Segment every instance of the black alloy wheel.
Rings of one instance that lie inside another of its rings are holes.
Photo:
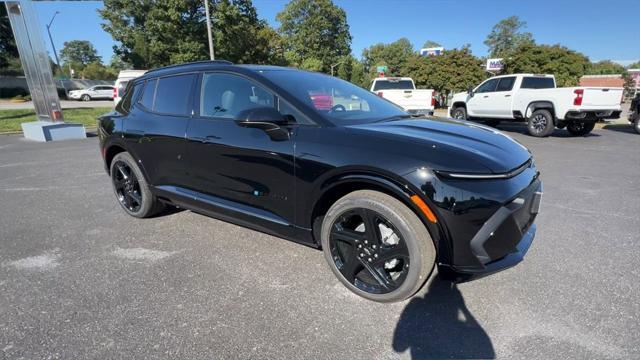
[[[541,109],[533,112],[528,120],[527,125],[528,131],[530,135],[537,137],[545,137],[551,134],[555,127],[551,113],[547,110]]]
[[[458,107],[453,110],[452,116],[454,119],[465,120],[467,119],[467,115],[466,110],[464,107]]]
[[[135,174],[126,162],[122,161],[118,161],[113,164],[115,170],[112,176],[115,191],[119,202],[124,208],[133,213],[137,213],[140,209],[143,203],[142,194],[139,182]]]
[[[390,221],[386,219],[380,214],[370,209],[358,208],[343,213],[333,224],[329,242],[333,261],[346,280],[362,291],[375,294],[382,294],[394,291],[403,283],[410,268],[410,261],[409,252],[404,239]]]
[[[321,242],[325,257],[331,269],[343,285],[356,294],[373,301],[384,302],[402,301],[414,295],[430,278],[435,265],[436,251],[431,237],[426,227],[414,211],[397,199],[387,194],[371,190],[358,190],[344,196],[333,204],[322,221]]]

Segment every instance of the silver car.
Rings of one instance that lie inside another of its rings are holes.
[[[86,89],[69,91],[67,96],[71,99],[83,101],[90,101],[96,99],[112,99],[114,94],[114,86],[108,85],[96,85]]]

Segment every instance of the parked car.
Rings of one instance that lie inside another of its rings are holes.
[[[640,134],[640,92],[637,92],[635,96],[632,100],[630,106],[628,119],[630,123],[634,126],[635,131]]]
[[[155,215],[167,205],[177,206],[321,249],[331,269],[345,286],[362,297],[381,302],[401,301],[415,294],[434,274],[435,265],[445,277],[459,281],[469,280],[511,267],[522,260],[532,241],[543,188],[529,150],[508,136],[485,126],[458,120],[416,118],[387,101],[348,82],[322,74],[272,66],[236,65],[223,61],[207,61],[156,69],[130,82],[124,97],[113,112],[100,116],[98,130],[101,153],[118,202],[126,213],[138,219]],[[312,99],[319,94],[334,97],[328,110],[325,99]]]
[[[115,87],[112,93],[112,97],[115,105],[117,105],[124,93],[129,81],[145,74],[147,70],[121,70],[115,83]]]
[[[68,92],[68,98],[76,100],[83,101],[100,100],[111,99],[114,89],[114,86],[108,85],[96,85],[85,89],[77,90],[73,90]]]
[[[494,127],[501,121],[526,121],[529,134],[538,137],[544,137],[550,135],[556,127],[561,129],[566,127],[570,134],[577,136],[585,135],[592,131],[598,120],[620,118],[623,88],[589,87],[576,87],[556,88],[554,75],[512,74],[490,78],[468,92],[455,94],[449,111],[451,117],[459,119],[482,119]]]
[[[430,89],[416,89],[413,79],[408,77],[380,77],[373,80],[370,91],[398,105],[411,114],[418,115],[433,115],[436,102],[434,95],[434,90]]]

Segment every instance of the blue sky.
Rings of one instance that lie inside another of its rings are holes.
[[[483,42],[493,25],[505,17],[516,15],[527,22],[527,31],[532,32],[537,43],[550,44],[559,43],[586,54],[593,61],[608,59],[620,61],[640,61],[640,23],[636,22],[640,14],[640,0],[610,0],[606,1],[584,0],[540,0],[534,1],[498,0],[333,0],[336,4],[346,10],[353,40],[352,51],[359,58],[363,49],[377,42],[391,42],[406,36],[417,49],[428,39],[437,41],[447,48],[459,47],[467,43],[471,44],[472,52],[479,56],[486,55],[487,50]],[[102,2],[84,1],[44,1],[35,3],[46,40],[45,26],[56,10],[60,11],[51,29],[58,52],[65,40],[91,40],[106,63],[111,58],[114,41],[100,26],[102,20],[96,11],[102,6]],[[287,0],[254,0],[259,16],[277,28],[275,16],[286,4]]]

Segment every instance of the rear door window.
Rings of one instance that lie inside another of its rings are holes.
[[[555,88],[554,78],[549,77],[524,77],[522,81],[522,85],[519,87],[526,89],[540,89]]]
[[[160,78],[155,93],[155,98],[153,111],[164,114],[179,115],[191,115],[191,92],[195,75],[191,74],[185,75],[179,75]]]
[[[496,91],[500,92],[501,91],[511,91],[515,82],[515,77],[506,77],[500,79],[497,86]]]

